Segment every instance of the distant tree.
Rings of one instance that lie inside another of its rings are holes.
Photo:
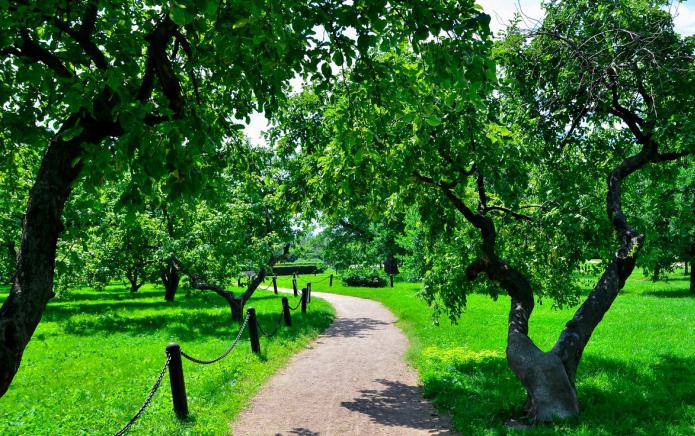
[[[323,251],[323,256],[325,260],[340,270],[355,265],[371,265],[382,264],[384,271],[388,274],[399,274],[397,257],[402,253],[402,249],[395,240],[403,233],[403,215],[401,214],[391,217],[382,216],[368,217],[363,210],[356,208],[327,218],[327,225],[322,234],[325,244]]]

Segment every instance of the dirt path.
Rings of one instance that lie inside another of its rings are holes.
[[[232,425],[233,435],[397,435],[450,434],[448,420],[438,415],[431,404],[422,398],[416,374],[404,361],[404,354],[408,346],[407,337],[394,325],[396,318],[380,303],[364,299],[325,293],[313,292],[312,296],[323,298],[336,308],[336,321],[305,350],[293,357],[285,368],[274,375]]]

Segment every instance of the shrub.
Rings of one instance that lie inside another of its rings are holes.
[[[292,275],[293,273],[302,274],[311,274],[322,273],[325,269],[325,265],[321,264],[285,264],[277,265],[273,267],[273,273],[279,276],[286,275]]]
[[[352,267],[343,274],[342,281],[344,285],[358,287],[386,287],[389,281],[388,276],[381,270],[377,268],[361,267],[356,268]]]

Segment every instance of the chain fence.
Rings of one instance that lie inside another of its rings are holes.
[[[262,327],[261,323],[257,321],[257,325],[259,329],[264,336],[268,338],[273,337],[278,332],[282,322],[284,314],[281,312],[271,333],[267,333],[263,327]]]
[[[294,311],[298,309],[300,307],[301,303],[301,297],[297,302],[297,303],[294,307],[290,306],[289,305],[290,310]]]
[[[237,336],[225,352],[224,352],[218,357],[214,359],[208,360],[199,359],[186,354],[182,349],[181,356],[195,363],[206,365],[210,364],[215,363],[225,358],[234,349],[241,337],[244,331],[248,324],[249,318],[249,314],[247,313],[242,325]]]
[[[134,423],[138,420],[145,410],[149,405],[153,397],[157,391],[161,384],[161,382],[171,361],[171,357],[169,354],[165,363],[162,369],[159,374],[155,383],[148,394],[144,402],[136,413],[125,426],[115,433],[115,436],[121,436],[127,432]]]
[[[172,362],[172,356],[167,351],[167,359],[163,367],[159,372],[155,382],[143,403],[133,417],[119,430],[115,434],[115,436],[122,436],[134,425],[143,414],[150,404],[154,396],[160,387],[165,373],[170,369]],[[181,357],[198,364],[207,365],[215,363],[227,357],[235,348],[249,324],[251,316],[248,310],[237,335],[227,349],[219,356],[210,360],[200,359],[192,356],[186,353],[182,350],[180,352]],[[282,324],[284,313],[281,311],[272,331],[267,333],[257,319],[255,322],[256,326],[260,330],[264,337],[269,338],[277,334]],[[289,309],[293,311],[298,309],[301,305],[302,299],[300,298],[294,307],[288,306]],[[180,362],[178,363],[179,372],[181,370]]]

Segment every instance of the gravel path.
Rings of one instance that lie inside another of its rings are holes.
[[[438,415],[431,404],[422,398],[416,374],[404,361],[404,354],[408,346],[407,337],[394,325],[396,318],[380,303],[364,299],[312,291],[312,296],[323,298],[336,308],[336,320],[319,338],[290,360],[287,366],[274,375],[232,425],[234,435],[448,435],[449,421]],[[293,292],[283,288],[282,292]]]

